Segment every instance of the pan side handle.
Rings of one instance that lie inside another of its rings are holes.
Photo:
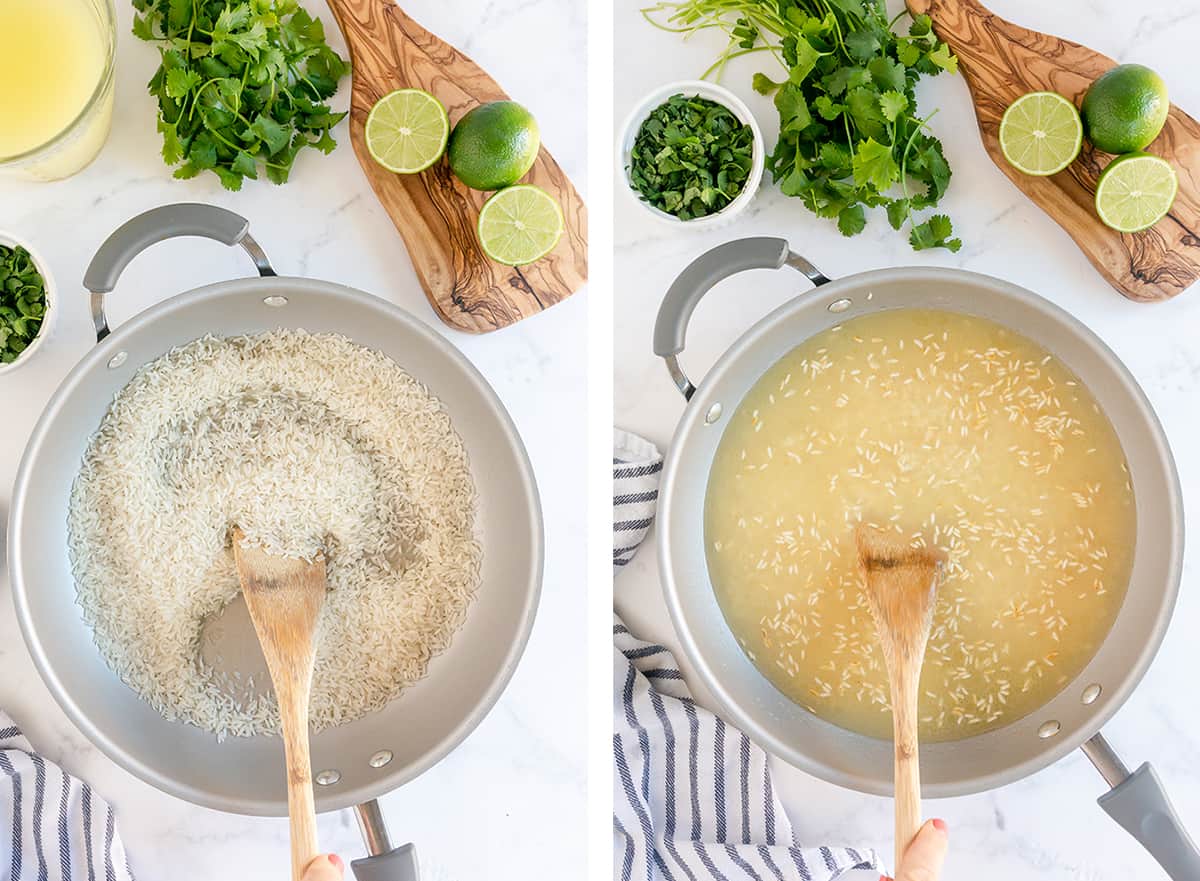
[[[98,343],[110,333],[104,309],[104,296],[113,290],[121,274],[130,262],[145,249],[166,239],[189,236],[210,238],[227,245],[240,245],[252,259],[261,277],[276,275],[262,249],[248,233],[248,221],[235,213],[216,206],[197,203],[178,203],[149,210],[129,220],[110,235],[100,247],[89,265],[84,277],[84,287],[91,292],[91,307]]]
[[[679,365],[677,356],[684,350],[687,328],[692,314],[701,299],[719,282],[735,274],[752,269],[779,269],[786,264],[802,273],[818,287],[830,280],[805,258],[791,252],[787,240],[770,237],[755,237],[731,241],[709,250],[692,261],[671,285],[659,309],[654,330],[653,343],[654,353],[664,359],[672,379],[686,399],[690,400],[696,388]]]
[[[392,848],[384,817],[376,799],[355,806],[355,813],[370,856],[352,861],[351,865],[356,881],[419,881],[419,871],[414,844],[408,844]]]
[[[1103,737],[1098,734],[1084,744],[1084,751],[1113,787],[1097,800],[1100,807],[1137,840],[1160,864],[1173,881],[1200,881],[1200,852],[1170,802],[1159,778],[1149,763],[1144,763],[1131,775]]]

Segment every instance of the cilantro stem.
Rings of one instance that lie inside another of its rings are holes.
[[[764,45],[747,49],[743,49],[730,53],[724,54],[701,75],[701,79],[707,79],[713,72],[723,68],[728,61],[742,56],[765,51],[776,52],[775,47]],[[716,78],[720,81],[720,75]]]

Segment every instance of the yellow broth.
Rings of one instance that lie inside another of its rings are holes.
[[[899,309],[858,317],[806,340],[766,371],[733,414],[722,436],[709,477],[705,507],[705,540],[710,578],[729,625],[749,658],[786,696],[833,723],[871,736],[891,737],[888,679],[857,569],[852,529],[860,520],[905,534],[914,545],[933,544],[946,557],[921,681],[919,717],[924,740],[951,740],[1003,726],[1041,707],[1084,667],[1109,631],[1127,589],[1136,530],[1134,497],[1118,436],[1090,393],[1062,363],[1036,343],[989,320],[946,311]]]

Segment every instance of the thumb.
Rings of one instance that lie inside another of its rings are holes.
[[[307,866],[302,877],[301,881],[342,881],[344,874],[344,863],[337,855],[333,854],[316,856]]]
[[[936,881],[940,878],[948,847],[948,831],[943,820],[930,820],[923,825],[906,851],[896,872],[895,881]]]

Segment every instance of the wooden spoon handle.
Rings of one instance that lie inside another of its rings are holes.
[[[307,688],[294,692],[290,687],[277,691],[281,716],[287,774],[287,786],[290,827],[290,843],[293,881],[299,881],[307,865],[319,854],[307,726],[309,693]]]
[[[892,701],[894,728],[895,773],[894,782],[895,817],[895,869],[899,866],[903,856],[922,825],[920,786],[917,701],[919,669],[915,675],[903,675],[892,678]]]

